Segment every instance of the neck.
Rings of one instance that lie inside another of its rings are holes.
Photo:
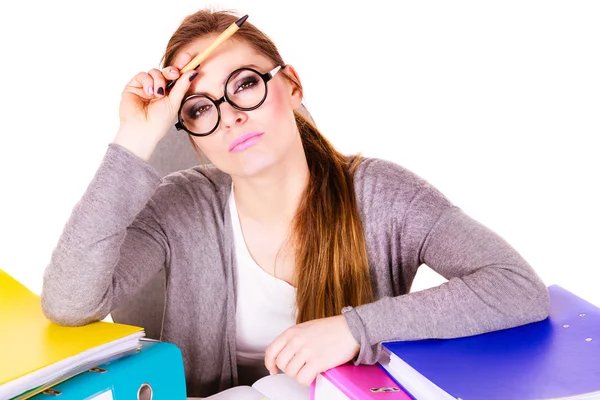
[[[301,144],[284,157],[281,162],[264,171],[260,175],[249,178],[240,178],[232,175],[236,205],[238,212],[246,218],[268,224],[283,224],[287,226],[295,215],[301,198],[308,183],[309,177],[309,172],[305,154]]]

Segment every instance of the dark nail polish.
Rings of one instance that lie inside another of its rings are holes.
[[[158,95],[162,96],[164,95],[164,91],[163,87],[159,87],[157,91]]]
[[[198,74],[199,73],[195,72],[194,73],[190,75],[189,80],[190,82],[194,80]]]

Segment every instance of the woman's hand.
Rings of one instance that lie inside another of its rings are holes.
[[[360,347],[352,335],[343,315],[310,321],[293,326],[285,331],[270,344],[265,353],[265,365],[271,374],[277,374],[277,367],[290,377],[302,384],[307,386],[311,384],[318,374],[332,368],[345,363],[352,359],[358,354]]]
[[[122,93],[119,111],[120,127],[113,142],[123,146],[145,161],[149,159],[157,144],[164,136],[175,119],[182,100],[197,72],[192,70],[180,75],[179,70],[189,62],[191,58],[190,54],[185,53],[176,59],[174,66],[165,67],[162,71],[154,68],[148,72],[141,72],[134,76],[126,86]],[[179,79],[167,94],[166,87],[167,81]]]

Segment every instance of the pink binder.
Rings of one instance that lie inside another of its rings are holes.
[[[357,366],[347,363],[320,374],[311,386],[311,400],[323,400],[333,398],[356,400],[369,400],[373,399],[388,400],[413,400],[382,368],[377,365],[361,365]],[[332,396],[332,390],[338,392]]]

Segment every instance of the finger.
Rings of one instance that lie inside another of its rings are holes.
[[[147,73],[152,77],[153,81],[153,90],[157,97],[163,97],[165,94],[165,90],[166,82],[162,72],[157,69],[152,69]]]
[[[295,378],[297,382],[305,386],[310,386],[316,378],[318,374],[317,370],[307,362],[300,370]]]
[[[192,82],[198,74],[196,71],[192,70],[182,74],[180,78],[176,81],[174,85],[170,90],[168,97],[172,107],[174,110],[178,110],[182,101],[183,97],[188,90]]]
[[[175,59],[173,63],[173,66],[180,70],[184,68],[192,59],[193,58],[191,54],[187,52],[183,52],[179,54],[178,54]]]
[[[171,88],[175,84],[176,80],[180,77],[181,73],[179,69],[177,67],[173,66],[164,67],[161,71],[163,75],[167,80],[168,82],[166,83],[165,90],[166,92],[170,92]]]
[[[284,337],[285,332],[278,337],[269,345],[265,351],[265,366],[269,372],[273,375],[278,373],[276,362],[276,359],[279,354],[284,348],[286,344],[285,335]]]
[[[176,76],[172,73],[169,79],[169,83],[167,85],[167,91],[171,91],[172,88],[175,83],[175,81],[179,79],[182,73],[181,69],[185,67],[189,62],[192,58],[192,54],[184,52],[177,55],[174,60],[171,68],[177,70],[178,75]]]
[[[289,364],[296,355],[294,349],[292,349],[288,343],[285,347],[281,350],[276,358],[275,362],[278,368],[285,373],[288,374],[288,370]],[[301,365],[297,367],[296,373],[300,369]],[[301,361],[297,361],[298,364]]]
[[[154,85],[152,77],[148,74],[144,72],[140,72],[134,76],[130,82],[125,87],[124,91],[132,93],[137,95],[146,99],[152,99],[154,96]]]
[[[280,367],[284,372],[288,376],[293,379],[295,379],[300,371],[306,364],[306,360],[300,354],[296,354],[286,363],[285,369]],[[283,352],[279,354],[281,358],[281,355]],[[279,356],[278,359],[279,361]]]
[[[165,78],[170,81],[177,79],[180,75],[180,71],[177,67],[173,66],[167,66],[161,70],[162,73]]]

